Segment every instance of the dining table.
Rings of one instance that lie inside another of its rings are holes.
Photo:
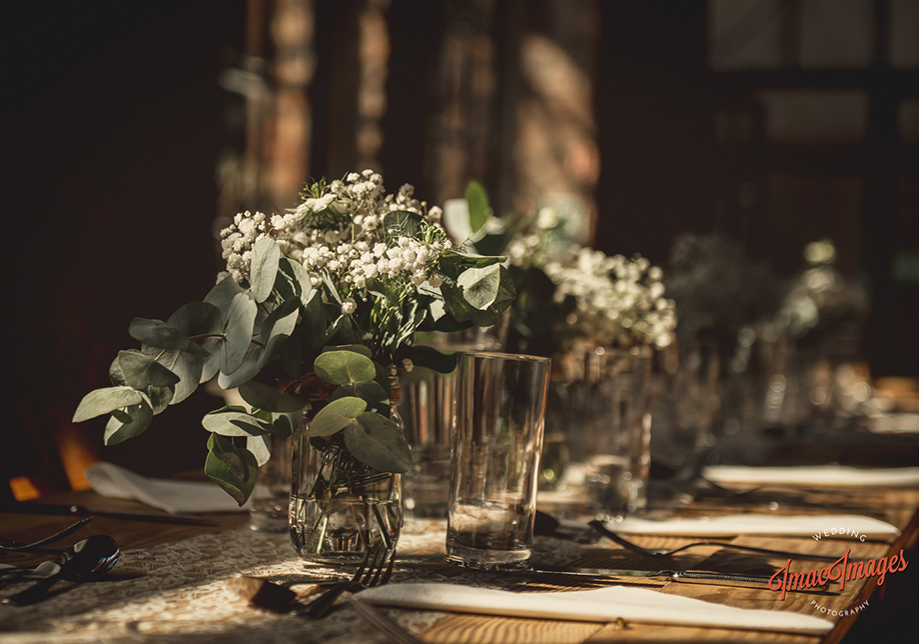
[[[531,570],[489,571],[457,567],[445,560],[446,519],[406,516],[387,588],[420,583],[463,590],[463,595],[501,591],[524,597],[556,598],[569,593],[615,588],[644,589],[663,599],[692,598],[707,606],[772,611],[779,615],[775,628],[686,624],[624,616],[599,619],[565,619],[553,614],[494,614],[498,611],[377,603],[373,609],[394,629],[424,643],[516,643],[550,642],[562,644],[637,641],[670,642],[757,642],[807,644],[867,641],[883,619],[904,618],[907,629],[915,619],[919,485],[876,478],[869,483],[857,478],[849,485],[826,481],[807,485],[793,479],[769,483],[718,483],[649,487],[649,506],[637,526],[677,520],[717,523],[719,518],[749,519],[751,525],[777,517],[811,519],[810,533],[731,530],[714,534],[635,529],[617,533],[646,548],[672,549],[704,539],[713,545],[689,548],[666,558],[640,554],[583,527],[590,515],[577,488],[540,491],[537,507],[555,522],[539,523],[532,550]],[[0,604],[0,639],[4,644],[100,642],[278,642],[369,643],[394,641],[395,636],[366,619],[354,605],[359,593],[344,593],[333,611],[318,620],[290,607],[305,604],[332,580],[347,578],[353,570],[306,563],[294,550],[288,534],[251,530],[247,512],[198,513],[199,520],[178,518],[133,500],[106,497],[90,489],[49,495],[32,501],[52,508],[47,514],[28,506],[9,506],[0,513],[0,537],[25,544],[61,530],[78,520],[65,509],[75,505],[91,519],[61,540],[28,550],[0,550],[0,565],[32,566],[53,558],[69,545],[93,535],[110,535],[122,551],[114,567],[94,580],[57,582],[44,600],[30,605]],[[783,568],[819,573],[827,559],[846,556],[845,563],[874,561],[875,572],[839,583],[782,592]],[[700,570],[773,578],[771,584],[690,581],[669,577],[562,573],[583,569],[661,570]],[[294,602],[275,605],[240,592],[243,579],[291,591]],[[827,621],[825,630],[813,632],[782,628],[782,616],[811,616]],[[731,550],[724,543],[823,556],[824,562]],[[894,527],[888,532],[875,533],[852,527],[855,520],[873,520]],[[26,586],[25,581],[0,586],[0,600],[7,600]],[[792,450],[808,459],[815,453],[830,454],[808,442]],[[846,453],[877,454],[852,443]],[[781,465],[790,448],[785,443],[776,451]],[[882,557],[891,566],[886,575],[877,575]],[[901,460],[913,458],[910,450],[895,449]],[[197,472],[178,477],[195,479]]]

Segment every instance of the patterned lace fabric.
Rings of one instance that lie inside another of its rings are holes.
[[[308,565],[298,558],[286,534],[266,534],[244,528],[198,537],[145,550],[126,551],[105,580],[77,585],[60,581],[52,597],[36,605],[23,607],[0,606],[0,639],[6,644],[43,644],[97,642],[235,642],[322,643],[327,644],[388,642],[387,637],[366,624],[346,602],[322,620],[311,620],[289,613],[279,613],[251,606],[228,586],[228,581],[239,574],[270,579],[281,583],[304,582],[291,588],[300,594],[318,579],[344,572]],[[523,575],[483,573],[454,567],[444,561],[445,521],[413,519],[401,536],[392,582],[443,581],[481,587],[512,588],[527,582]],[[427,611],[387,610],[388,614],[412,632],[420,632],[446,615]],[[534,549],[542,561],[570,559],[576,556],[577,545],[537,537]],[[9,596],[23,587],[18,585],[0,589],[0,597]]]

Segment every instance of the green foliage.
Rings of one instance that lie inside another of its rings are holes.
[[[300,261],[286,256],[271,234],[259,236],[251,247],[248,271],[223,278],[199,301],[180,306],[166,321],[142,318],[132,320],[128,331],[141,347],[120,351],[108,370],[113,386],[90,392],[82,400],[73,418],[78,423],[109,414],[104,436],[106,444],[114,444],[143,433],[155,415],[188,398],[203,383],[215,380],[223,389],[238,389],[247,406],[220,408],[206,415],[201,424],[208,433],[207,473],[241,504],[251,495],[257,468],[269,459],[272,436],[288,437],[297,429],[300,411],[310,399],[319,410],[310,422],[310,437],[348,449],[363,465],[387,472],[405,472],[412,462],[407,442],[390,414],[388,366],[403,358],[447,373],[455,367],[455,358],[424,347],[411,347],[416,331],[495,325],[514,296],[513,285],[499,257],[481,256],[443,249],[446,232],[412,210],[388,210],[380,214],[377,229],[389,245],[404,236],[438,250],[425,284],[381,276],[367,282],[365,291],[326,272],[309,274]],[[481,232],[491,214],[486,192],[477,183],[466,190],[474,231]],[[330,208],[306,214],[306,220],[322,230],[350,223],[354,214]],[[331,188],[321,181],[305,190],[310,199],[320,199]],[[302,384],[310,396],[281,391],[285,378]]]
[[[369,357],[356,352],[345,350],[323,352],[314,360],[314,370],[319,377],[328,382],[339,385],[351,385],[372,380],[377,373],[373,362]]]
[[[349,396],[332,401],[316,414],[310,423],[309,431],[310,437],[328,437],[344,429],[361,415],[367,407],[367,402],[360,398]]]
[[[366,411],[344,428],[343,433],[345,444],[350,452],[360,461],[381,471],[403,473],[411,469],[412,459],[410,449],[402,432],[394,421],[379,414]]]
[[[258,466],[256,458],[250,451],[238,447],[229,439],[216,434],[211,434],[208,443],[208,454],[205,465],[205,473],[216,482],[242,506],[249,497],[254,487],[256,479]]]

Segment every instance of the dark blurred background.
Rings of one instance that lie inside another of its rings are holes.
[[[231,0],[134,2],[91,0],[78,3],[17,3],[16,18],[4,20],[0,157],[0,202],[4,219],[14,225],[7,244],[8,304],[4,466],[12,474],[43,471],[47,490],[76,484],[53,460],[56,447],[79,444],[89,460],[100,457],[153,476],[202,467],[206,449],[199,417],[222,403],[203,391],[161,415],[142,438],[102,448],[103,419],[75,427],[68,421],[86,392],[107,383],[107,367],[119,349],[136,346],[126,331],[133,316],[165,319],[180,305],[203,298],[221,265],[214,232],[241,209],[281,210],[295,205],[298,191],[309,177],[336,177],[368,167],[380,170],[392,191],[408,181],[430,203],[461,196],[470,178],[484,182],[497,214],[531,212],[547,203],[570,214],[580,239],[610,253],[640,253],[665,266],[675,237],[684,231],[724,231],[786,278],[803,269],[803,246],[822,237],[835,241],[838,270],[867,287],[872,304],[860,349],[874,376],[917,376],[919,296],[919,4],[911,0],[533,0]]]

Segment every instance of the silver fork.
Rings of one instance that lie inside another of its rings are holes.
[[[638,554],[653,557],[668,557],[680,552],[694,547],[705,546],[717,546],[723,548],[746,552],[791,558],[825,561],[836,561],[839,557],[833,556],[794,552],[748,546],[721,542],[703,541],[694,542],[671,550],[645,548],[629,541],[607,528],[601,520],[592,520],[588,524],[604,536],[627,549]]]
[[[301,615],[313,618],[320,618],[325,616],[332,608],[339,597],[346,591],[355,592],[387,583],[391,577],[395,558],[395,550],[386,546],[381,542],[375,545],[370,549],[350,580],[339,582],[296,612]]]
[[[4,537],[0,537],[0,551],[8,551],[12,552],[19,551],[26,551],[38,548],[66,537],[80,528],[88,522],[92,520],[92,517],[86,517],[72,524],[63,530],[34,542],[28,543],[21,543]]]

